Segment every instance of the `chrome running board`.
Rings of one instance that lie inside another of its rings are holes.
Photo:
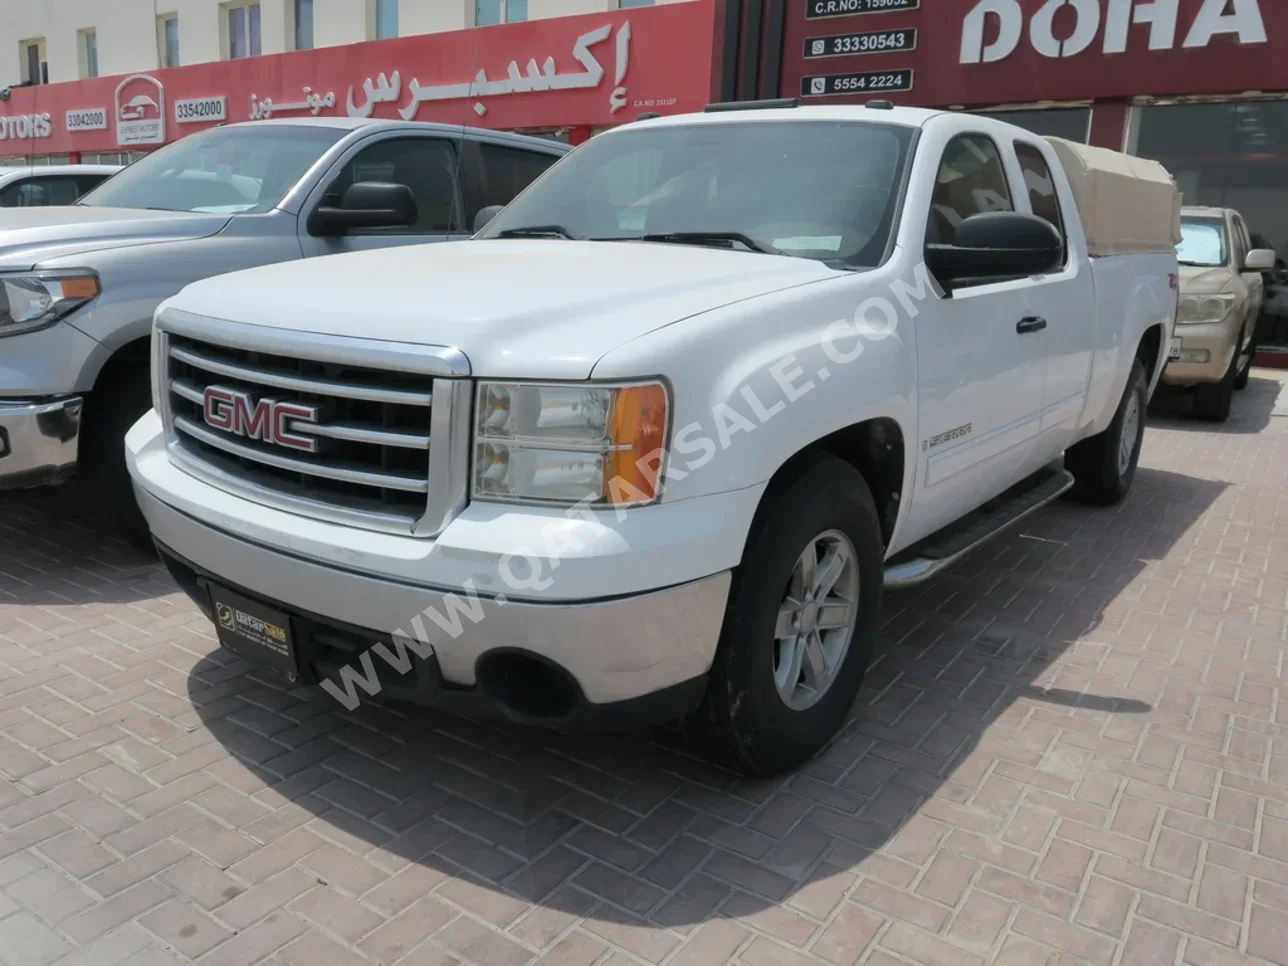
[[[1039,471],[995,499],[893,558],[885,570],[885,588],[896,589],[913,586],[930,578],[1039,509],[1057,499],[1074,485],[1074,477],[1065,469],[1052,466]]]

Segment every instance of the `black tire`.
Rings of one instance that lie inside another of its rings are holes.
[[[139,367],[130,367],[116,370],[102,377],[87,401],[82,422],[80,446],[80,472],[95,493],[101,494],[111,513],[114,524],[121,536],[137,550],[149,556],[156,554],[148,526],[138,506],[126,464],[124,439],[127,432],[151,407],[151,390],[148,369]]]
[[[1217,383],[1198,385],[1195,389],[1194,411],[1197,416],[1207,421],[1221,423],[1226,421],[1230,413],[1237,376],[1239,358],[1237,350],[1221,380]]]
[[[1113,420],[1105,431],[1078,443],[1065,453],[1065,467],[1075,478],[1073,497],[1087,503],[1104,506],[1116,504],[1126,497],[1136,474],[1143,438],[1148,397],[1148,384],[1144,369],[1138,359],[1133,362],[1128,382]],[[1123,438],[1124,426],[1134,396],[1138,409],[1131,456],[1125,470],[1120,465],[1120,445]]]
[[[819,752],[839,731],[850,712],[870,661],[878,629],[884,574],[883,538],[875,505],[865,479],[847,462],[826,453],[803,460],[789,479],[775,486],[757,519],[734,584],[704,704],[689,722],[691,735],[741,771],[768,776],[797,767]],[[830,686],[811,708],[791,710],[774,684],[775,623],[795,565],[812,540],[829,530],[839,531],[852,543],[859,594],[854,632]]]
[[[1240,364],[1236,361],[1236,372],[1233,383],[1234,390],[1239,391],[1246,389],[1250,381],[1250,375],[1256,350],[1255,335],[1255,329],[1253,336],[1249,339],[1246,362]],[[1242,338],[1239,345],[1242,346]],[[1238,355],[1236,350],[1236,359]]]

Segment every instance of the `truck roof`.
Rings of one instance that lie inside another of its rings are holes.
[[[875,108],[862,105],[812,105],[807,106],[736,109],[709,112],[670,115],[638,121],[639,125],[667,126],[680,124],[731,123],[766,121],[867,121],[913,127],[920,127],[936,116],[960,114],[960,112],[901,107]]]
[[[236,122],[221,127],[262,126],[293,126],[326,128],[350,131],[361,129],[429,130],[458,134],[462,132],[503,140],[537,141],[552,145],[555,149],[570,150],[569,145],[551,139],[511,132],[438,122],[374,118],[353,118],[345,116],[319,116],[311,117],[273,118]]]

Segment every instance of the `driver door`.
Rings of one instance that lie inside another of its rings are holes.
[[[918,539],[933,533],[1019,481],[1032,470],[1031,461],[1040,429],[1046,362],[1046,330],[1024,323],[1032,314],[1026,280],[957,285],[948,298],[937,298],[915,320],[918,367],[918,488],[915,496]],[[954,136],[941,146],[925,145],[921,150],[937,151],[941,158],[926,217],[926,244],[952,242],[957,225],[967,217],[985,212],[1016,210],[1014,188],[999,143],[984,133]]]
[[[305,257],[466,238],[470,235],[464,224],[464,194],[461,187],[460,141],[442,136],[414,136],[401,135],[361,143],[337,164],[337,169],[312,196],[301,215],[299,228],[301,245]],[[353,229],[342,235],[316,236],[310,233],[308,215],[318,206],[338,206],[345,189],[361,181],[387,182],[406,185],[412,191],[418,214],[416,223],[406,227]]]

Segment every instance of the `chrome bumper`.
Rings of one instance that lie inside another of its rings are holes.
[[[0,401],[0,490],[42,485],[61,482],[71,475],[77,462],[78,440],[83,401],[79,396],[57,400],[33,401]]]

